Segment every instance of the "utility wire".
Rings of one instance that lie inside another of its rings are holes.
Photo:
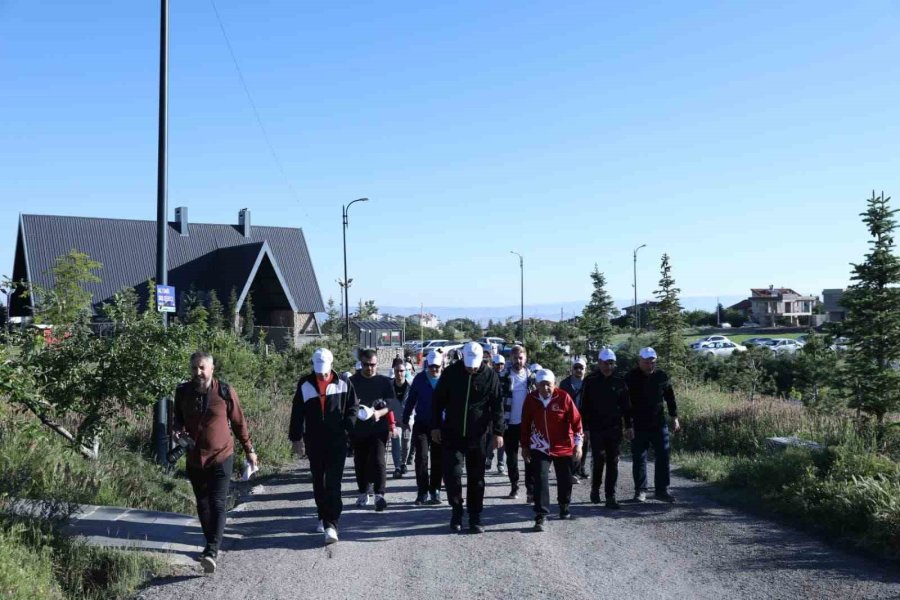
[[[268,133],[264,125],[238,61],[232,45],[217,8],[214,0],[209,0],[237,73],[263,137],[272,157],[278,168],[290,193],[296,202],[303,207],[299,195],[288,177],[281,161],[272,143]],[[304,214],[309,218],[309,214],[304,207]]]

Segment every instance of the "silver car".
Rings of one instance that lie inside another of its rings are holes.
[[[698,353],[705,356],[729,356],[736,352],[744,352],[748,349],[744,346],[727,340],[725,341],[719,341],[705,342],[693,350]]]
[[[790,338],[775,338],[763,347],[767,348],[777,354],[794,354],[804,346],[803,342]]]

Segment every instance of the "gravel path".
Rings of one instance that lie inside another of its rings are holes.
[[[509,488],[506,476],[488,475],[484,522],[488,531],[483,535],[449,533],[449,507],[414,507],[415,483],[411,473],[399,481],[388,478],[388,511],[381,513],[355,507],[355,483],[349,462],[343,483],[345,507],[337,545],[324,549],[321,534],[315,533],[315,510],[308,471],[305,462],[267,481],[249,501],[230,514],[229,533],[237,538],[220,557],[218,573],[208,577],[193,572],[157,581],[139,595],[145,600],[261,599],[450,598],[557,598],[594,600],[598,598],[797,599],[900,598],[900,574],[893,566],[841,551],[794,529],[720,505],[703,493],[703,485],[674,476],[672,490],[680,500],[676,505],[623,503],[623,510],[613,512],[589,503],[587,484],[575,485],[572,511],[577,520],[565,522],[550,518],[548,532],[532,533],[533,513],[523,502],[503,499]],[[630,463],[623,461],[620,470],[620,498],[632,498]]]

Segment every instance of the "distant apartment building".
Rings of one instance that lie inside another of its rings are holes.
[[[827,322],[841,322],[845,320],[847,311],[841,304],[841,301],[845,292],[845,289],[824,289],[822,293],[823,305],[825,316]]]
[[[435,315],[428,313],[416,314],[410,316],[410,319],[417,325],[425,327],[437,329],[441,328],[442,324],[441,320]]]

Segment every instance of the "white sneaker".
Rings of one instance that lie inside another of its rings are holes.
[[[316,532],[319,533],[324,533],[325,529],[324,527],[324,523],[322,520],[318,520],[318,524],[316,528]]]
[[[329,527],[324,530],[324,541],[325,545],[330,545],[338,542],[338,535],[336,529],[333,527]]]

